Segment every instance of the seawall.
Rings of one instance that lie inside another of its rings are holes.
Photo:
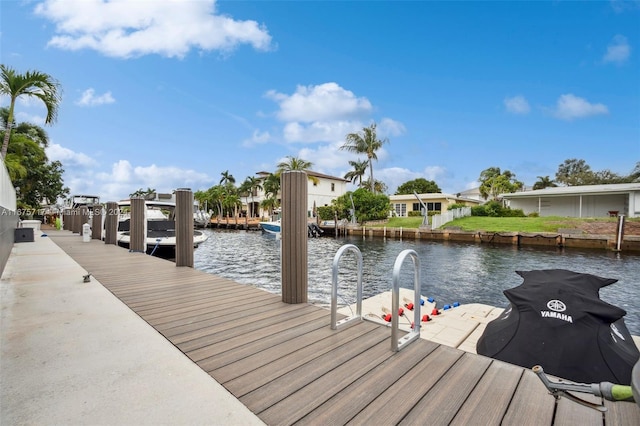
[[[619,246],[615,235],[598,235],[569,233],[530,233],[510,232],[464,231],[452,229],[436,230],[425,228],[398,228],[355,226],[338,227],[321,226],[326,235],[335,235],[336,231],[341,235],[350,235],[368,237],[403,239],[411,239],[431,241],[502,244],[507,244],[519,246],[534,246],[550,248],[565,248],[600,249],[627,252],[640,252],[640,236],[624,236]]]

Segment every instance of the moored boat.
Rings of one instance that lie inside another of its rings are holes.
[[[171,201],[166,201],[146,200],[146,251],[148,254],[157,255],[161,257],[173,257],[175,254],[176,243],[175,224],[175,203]],[[120,211],[117,233],[117,244],[122,247],[129,248],[130,242],[130,214],[131,204],[130,200],[125,200],[118,203]],[[208,238],[206,234],[201,231],[193,229],[193,243],[195,249]]]

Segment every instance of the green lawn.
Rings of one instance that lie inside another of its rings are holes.
[[[564,217],[526,217],[522,218],[502,217],[486,217],[472,216],[454,220],[454,221],[446,223],[444,227],[458,227],[465,231],[476,231],[481,230],[489,232],[526,232],[530,233],[541,232],[557,232],[559,228],[575,228],[579,222],[583,222],[604,221],[617,222],[617,218],[593,218],[583,219]],[[375,227],[414,228],[418,228],[422,222],[422,217],[389,218],[388,224],[369,225]],[[640,219],[625,219],[628,221],[640,221]]]

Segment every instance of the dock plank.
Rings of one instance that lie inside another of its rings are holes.
[[[337,331],[329,329],[330,313],[326,309],[308,304],[289,305],[282,302],[281,296],[187,267],[176,267],[174,263],[93,240],[88,243],[67,231],[49,232],[50,238],[106,288],[233,394],[266,423],[275,425],[296,424],[316,425],[365,424],[389,425],[404,424],[516,424],[565,425],[640,424],[640,409],[636,404],[604,402],[608,409],[605,415],[562,398],[556,402],[532,371],[422,339],[416,341],[400,352],[391,352],[388,327],[367,321]]]

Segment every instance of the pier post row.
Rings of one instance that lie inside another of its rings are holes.
[[[147,246],[146,243],[147,228],[146,217],[146,204],[144,198],[140,197],[133,197],[131,200],[130,225],[130,243],[129,250],[133,252],[139,252],[146,253]]]
[[[193,194],[191,190],[187,188],[181,188],[176,190],[175,232],[176,238],[175,258],[176,267],[185,266],[190,267],[194,267],[194,244],[193,239],[194,232]]]
[[[117,232],[119,211],[118,210],[118,204],[115,202],[107,202],[106,205],[105,230],[105,244],[117,244]]]
[[[281,264],[282,300],[286,303],[306,303],[308,290],[308,254],[307,250],[308,238],[307,213],[307,174],[302,171],[285,171],[281,176],[282,211],[281,228]]]

